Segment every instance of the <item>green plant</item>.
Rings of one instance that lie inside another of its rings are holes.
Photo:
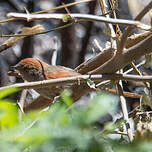
[[[46,111],[41,112],[37,111],[30,112],[24,115],[20,123],[18,120],[17,105],[13,102],[3,98],[12,93],[16,91],[16,89],[11,89],[0,92],[1,101],[0,102],[0,125],[1,129],[0,134],[0,151],[5,152],[18,152],[22,151],[27,152],[40,152],[61,151],[72,152],[76,151],[97,152],[106,152],[113,151],[119,152],[140,151],[145,151],[147,152],[151,150],[151,143],[144,143],[143,145],[136,143],[129,144],[125,139],[120,140],[112,139],[108,136],[109,132],[112,132],[115,128],[117,126],[111,123],[105,127],[106,132],[101,131],[101,129],[94,124],[100,117],[105,115],[110,111],[115,111],[117,104],[117,99],[115,96],[103,93],[98,93],[87,105],[83,106],[71,106],[72,102],[67,91],[62,93],[60,99],[55,103]]]

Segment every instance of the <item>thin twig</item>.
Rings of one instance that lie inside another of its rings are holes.
[[[77,22],[73,22],[66,24],[62,26],[56,27],[58,28],[53,28],[53,29],[41,32],[39,32],[34,34],[30,33],[32,34],[22,34],[8,35],[0,35],[0,37],[17,37],[28,36],[37,35],[44,34],[58,30],[59,30],[72,26],[74,24],[81,22],[81,20],[77,20]]]
[[[131,68],[130,69],[124,72],[124,74],[127,74],[133,71],[135,69]],[[137,65],[135,65],[137,68],[145,64],[145,61],[143,61]]]
[[[24,110],[23,110],[26,97],[27,93],[27,89],[24,89],[21,94],[20,100],[19,100],[18,104],[20,109],[19,110],[19,118],[21,121],[22,115],[23,113],[24,115]]]
[[[128,136],[128,134],[124,132],[119,131],[115,131],[110,133],[111,134],[117,134],[121,135]]]
[[[18,135],[14,138],[18,138],[22,136],[31,128],[37,123],[38,119],[36,119],[30,123],[21,133],[21,134]]]
[[[107,6],[105,0],[99,0],[99,3],[101,8],[102,14],[106,14],[108,12],[106,10]],[[106,25],[107,27],[110,32],[111,37],[115,37],[115,30],[114,32],[113,28],[111,24],[107,24],[106,22]],[[109,15],[106,15],[107,18],[109,18]]]
[[[106,23],[106,25],[110,33],[112,46],[114,48],[116,48],[117,44],[116,45],[116,40],[112,39],[115,37],[116,37],[115,31],[114,30],[112,24],[110,24]],[[102,14],[106,14],[107,12],[106,7],[107,9],[107,6],[105,0],[99,0],[100,5],[102,13]],[[106,17],[109,18],[110,18],[108,14]]]
[[[52,51],[53,53],[52,54],[51,65],[56,65],[57,59],[57,38],[56,35],[53,39],[53,43],[54,43],[53,47],[54,47]]]
[[[126,103],[126,101],[123,95],[123,91],[121,86],[118,82],[117,85],[119,96],[122,109],[123,115],[125,122],[126,127],[128,136],[131,143],[133,140],[133,135],[130,125],[129,121],[127,108]]]
[[[134,63],[135,62],[131,62],[130,64],[134,70],[138,75],[142,76],[141,72],[140,72]],[[148,82],[144,82],[145,85],[148,90],[150,85]]]
[[[64,4],[60,6],[58,6],[54,8],[46,10],[35,12],[32,14],[40,14],[54,11],[65,8],[66,7],[70,7],[81,3],[94,1],[96,0],[81,0],[79,1],[73,2],[68,4]]]
[[[97,39],[94,39],[93,42],[93,47],[101,52],[104,52],[103,48],[101,47]]]

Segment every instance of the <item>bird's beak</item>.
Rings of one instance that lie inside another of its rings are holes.
[[[9,70],[12,71],[16,71],[17,70],[17,66],[15,64],[14,66],[10,66]]]
[[[11,76],[21,77],[17,69],[17,68],[16,64],[15,66],[12,66],[9,68],[8,75]]]

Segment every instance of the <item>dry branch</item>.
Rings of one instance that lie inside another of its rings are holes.
[[[145,39],[134,46],[130,48],[125,50],[122,54],[121,56],[117,55],[115,56],[109,61],[100,67],[91,72],[89,72],[89,74],[93,74],[114,73],[122,68],[128,64],[132,61],[138,59],[142,56],[148,53],[151,53],[152,51],[152,46],[151,48],[152,40],[152,35],[151,35]]]
[[[118,52],[121,54],[125,46],[127,38],[131,32],[134,28],[135,27],[127,27],[121,38],[118,48]],[[150,2],[150,4],[149,2],[145,8],[144,6],[144,9],[135,17],[135,21],[136,20],[140,21],[149,10],[152,9],[152,2]]]
[[[21,37],[12,37],[7,40],[2,44],[0,46],[0,52],[1,52],[11,47],[17,43],[24,38],[28,36],[19,36]],[[43,26],[39,24],[40,25],[38,25],[31,27],[25,27],[21,30],[20,34],[21,32],[21,35],[26,35],[30,36],[28,35],[33,35],[37,33],[42,32],[44,30]]]
[[[120,101],[123,114],[123,119],[124,117],[127,132],[130,142],[132,142],[133,138],[133,134],[131,129],[128,115],[127,107],[126,103],[126,99],[125,99],[123,94],[123,90],[120,84],[118,82],[117,85]]]
[[[150,30],[151,28],[151,27],[142,23],[138,21],[136,21],[120,19],[107,18],[102,16],[93,15],[85,14],[73,14],[71,13],[69,18],[70,20],[70,17],[77,19],[83,19],[85,21],[96,21],[108,23],[115,24],[120,24],[130,26],[134,26],[138,28],[140,28],[146,30]],[[28,20],[26,21],[40,20],[49,19],[62,20],[66,17],[68,20],[68,15],[66,14],[53,13],[51,14],[33,14],[17,13],[9,13],[6,15],[10,18],[15,18],[19,20]]]
[[[110,73],[114,73],[119,70],[123,68],[126,65],[132,61],[137,59],[146,54],[147,53],[151,53],[152,51],[151,42],[152,44],[152,35],[151,35],[144,40],[132,47],[128,49],[120,56],[115,56],[110,60],[104,64],[100,67],[93,71],[88,73],[92,74],[97,74]],[[74,90],[73,94],[73,98],[76,100],[80,98],[83,95],[89,92],[90,92],[90,88],[85,84],[82,84],[81,87],[74,85],[72,88],[72,90]],[[100,60],[102,60],[101,58]]]
[[[84,62],[81,64],[76,68],[75,69],[76,71],[82,74],[88,73],[88,72],[93,70],[97,68],[102,65],[113,57],[115,53],[115,49],[111,48],[107,48],[109,49],[106,49],[102,52],[98,54],[98,55],[91,59],[85,62]]]
[[[150,35],[152,34],[152,32],[151,31],[147,31],[149,32],[146,32],[138,34],[131,35],[131,36],[127,38],[125,46],[125,48],[129,48],[135,45],[146,38]]]
[[[80,84],[83,84],[87,82],[89,78],[95,82],[99,82],[107,80],[119,80],[136,81],[151,82],[152,80],[152,76],[140,76],[136,75],[122,74],[99,74],[97,75],[83,75],[72,77],[60,78],[48,80],[39,81],[33,82],[19,83],[3,87],[0,88],[0,91],[4,89],[13,88],[11,87],[16,87],[21,90],[26,89],[47,88],[45,87],[58,86],[68,84],[75,84],[81,86]]]
[[[51,12],[62,9],[66,7],[70,7],[75,5],[87,2],[95,1],[93,0],[82,0],[80,1],[74,2],[66,4],[61,5],[47,10],[44,10],[32,13],[30,14],[39,14],[44,13]],[[12,18],[8,19],[0,20],[0,24],[3,23],[18,20],[15,18]]]

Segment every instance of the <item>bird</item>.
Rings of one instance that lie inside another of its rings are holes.
[[[16,71],[17,71],[22,78],[22,79],[27,81],[29,82],[47,80],[59,78],[77,76],[81,75],[81,74],[77,72],[72,69],[62,66],[56,65],[58,66],[52,65],[50,65],[40,60],[32,58],[26,58],[22,60],[14,66],[11,67],[11,70]],[[43,88],[41,88],[33,89],[37,92],[42,96],[46,97],[47,98],[53,99],[53,98],[61,93],[61,91],[68,87],[68,85],[63,86],[63,85],[61,86],[54,86]]]

